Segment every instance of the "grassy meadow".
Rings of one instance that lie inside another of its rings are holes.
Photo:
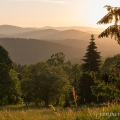
[[[116,104],[104,104],[106,105],[99,106],[93,105],[95,106],[82,106],[76,109],[77,108],[67,108],[65,109],[57,107],[58,108],[53,107],[52,104],[49,108],[33,107],[34,106],[27,107],[23,105],[19,105],[5,106],[1,106],[0,109],[0,120],[120,120],[120,105]]]

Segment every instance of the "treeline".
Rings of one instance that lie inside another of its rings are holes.
[[[97,52],[97,48],[94,41],[94,37],[92,34],[89,45],[87,47],[87,51],[83,58],[84,63],[80,65],[81,64],[73,64],[69,61],[66,61],[64,53],[60,52],[52,55],[47,61],[41,62],[37,62],[36,64],[26,65],[22,65],[14,63],[11,60],[8,52],[1,46],[0,47],[0,101],[0,105],[13,104],[24,103],[28,106],[31,102],[37,105],[46,106],[46,108],[49,104],[66,107],[73,105],[78,105],[88,103],[98,103],[110,101],[110,102],[115,101],[119,101],[120,97],[119,92],[120,94],[120,61],[116,58],[120,56],[115,57],[115,62],[109,62],[114,64],[112,64],[110,69],[108,70],[109,65],[107,61],[110,61],[110,58],[106,59],[105,63],[102,64],[100,52]]]

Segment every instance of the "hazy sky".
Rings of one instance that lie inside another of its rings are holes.
[[[55,27],[56,26],[80,26],[99,27],[103,27],[103,26],[95,24],[107,13],[107,10],[104,8],[102,8],[106,5],[110,5],[116,7],[120,7],[120,0],[0,0],[0,25],[4,24],[8,24],[13,25],[24,27],[38,27],[51,26]]]

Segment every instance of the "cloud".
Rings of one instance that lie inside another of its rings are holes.
[[[56,3],[65,4],[67,2],[60,0],[42,0],[45,2],[49,2]]]
[[[52,3],[65,4],[67,3],[63,0],[4,0],[7,1],[24,1],[22,2],[27,1],[36,1],[41,2]]]

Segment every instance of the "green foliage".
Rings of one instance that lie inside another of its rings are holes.
[[[10,79],[11,81],[9,85],[6,89],[10,90],[7,92],[9,100],[9,104],[14,104],[21,103],[22,102],[21,95],[20,85],[20,81],[19,80],[16,72],[12,69],[11,68],[9,75],[10,73]]]
[[[102,102],[105,102],[110,101],[110,102],[114,101],[118,101],[120,96],[119,95],[120,90],[116,88],[118,87],[115,86],[119,83],[116,81],[116,79],[111,78],[114,76],[110,75],[109,75],[107,80],[101,78],[102,73],[99,72],[99,76],[97,73],[94,77],[95,85],[91,86],[92,91],[94,95],[99,99],[97,100],[101,100],[98,98],[102,98]]]
[[[106,14],[100,21],[99,20],[97,24],[105,24],[112,23],[112,21],[116,22],[113,24],[118,24],[119,20],[120,22],[119,16],[120,18],[120,8],[118,7],[114,7],[107,5],[104,7],[107,8],[108,12],[108,14]],[[114,21],[114,19],[115,19],[115,20]]]
[[[119,101],[120,99],[120,94],[119,96],[120,90],[120,64],[119,55],[117,55],[112,58],[107,58],[104,64],[103,65],[102,70],[106,72],[106,73],[101,72],[97,73],[97,72],[93,74],[95,80],[94,80],[96,84],[95,85],[91,87],[94,95],[98,97],[100,96],[104,97],[104,101]]]
[[[86,103],[97,102],[97,100],[95,96],[93,94],[91,90],[91,86],[95,85],[94,80],[90,75],[91,74],[82,73],[80,78],[79,89],[79,93],[78,91],[79,95],[79,103],[81,104]]]
[[[65,108],[69,108],[71,106],[69,97],[70,96],[66,95],[65,100],[63,107]]]
[[[115,57],[110,57],[105,60],[104,63],[101,68],[102,72],[109,74],[112,72],[113,67],[115,67],[117,62],[120,60],[118,58],[120,57],[119,53],[118,55],[113,56]]]
[[[100,57],[101,59],[100,52],[97,52],[97,48],[94,41],[94,37],[92,34],[91,39],[91,41],[87,48],[87,52],[84,57],[83,61],[85,62],[83,63],[81,68],[82,72],[80,77],[78,89],[80,90],[78,91],[79,97],[79,103],[85,103],[96,102],[97,99],[96,98],[92,93],[91,88],[92,85],[95,85],[94,80],[93,76],[92,78],[90,74],[92,71],[96,72],[94,71],[99,71],[100,64],[101,62]]]
[[[65,60],[65,56],[62,52],[58,52],[60,53],[53,54],[49,60],[47,60],[47,62],[48,64],[56,66],[59,65],[63,64]]]
[[[7,51],[1,46],[0,47],[0,80],[2,80],[4,78],[8,78],[10,69],[14,68],[13,67],[13,64],[11,59],[10,58],[10,57]]]
[[[73,64],[72,67],[72,73],[71,73],[74,80],[72,84],[73,87],[74,85],[75,89],[77,89],[78,83],[81,73],[81,66],[78,64]]]
[[[37,105],[40,104],[47,106],[49,105],[47,104],[62,105],[68,103],[68,100],[71,104],[74,101],[72,93],[72,86],[74,86],[77,91],[77,86],[80,75],[80,65],[78,64],[73,64],[73,65],[68,61],[69,62],[65,62],[65,56],[63,53],[59,52],[60,53],[53,54],[50,59],[47,60],[47,62],[38,62],[38,63],[27,66],[25,68],[22,73],[22,79],[21,83],[22,93],[22,97],[23,97],[25,102],[28,104],[32,101]],[[70,97],[65,97],[68,96]]]
[[[13,69],[13,64],[12,60],[11,60],[9,55],[7,51],[1,46],[0,47],[0,91],[3,91],[1,92],[0,93],[0,104],[15,104],[19,102],[20,100],[20,87],[19,80],[18,80],[16,72]]]
[[[14,69],[16,72],[21,74],[23,70],[27,65],[25,65],[27,64],[23,65],[19,63],[18,64],[14,62],[13,65]]]
[[[99,38],[103,37],[101,38],[105,37],[109,37],[109,35],[112,39],[114,36],[115,39],[115,41],[116,39],[119,45],[120,43],[120,32],[119,34],[120,30],[120,26],[118,25],[113,25],[111,26],[110,26],[98,36]]]
[[[100,64],[101,62],[100,57],[101,59],[100,52],[97,52],[97,48],[95,42],[94,41],[94,37],[95,36],[91,35],[91,41],[87,48],[87,53],[85,54],[84,59],[82,59],[85,63],[82,64],[82,69],[84,72],[93,71],[98,71],[99,69]]]
[[[13,65],[14,70],[16,71],[19,79],[20,81],[22,79],[22,75],[21,74],[23,70],[27,65],[22,65],[18,63],[18,64],[14,62]]]
[[[100,21],[99,20],[97,24],[105,24],[112,23],[114,20],[114,25],[109,26],[108,28],[99,35],[99,38],[104,37],[112,36],[111,37],[111,39],[114,35],[115,41],[116,39],[119,45],[120,43],[120,27],[119,23],[120,19],[120,8],[118,7],[114,7],[106,5],[105,7],[106,7],[108,11],[108,15],[107,13]]]
[[[28,100],[26,101],[28,102],[32,101],[37,102],[42,102],[42,100],[45,104],[45,106],[47,106],[52,102],[54,104],[58,105],[60,101],[65,95],[69,93],[70,89],[70,84],[68,79],[68,75],[66,73],[62,68],[61,66],[52,66],[46,63],[42,62],[34,65],[31,65],[25,68],[22,74],[23,75],[22,77],[23,79],[21,83],[22,87],[22,88],[24,99]]]

